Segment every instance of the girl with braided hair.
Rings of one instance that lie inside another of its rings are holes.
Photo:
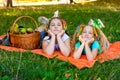
[[[85,54],[88,60],[92,60],[95,59],[98,54],[102,54],[101,53],[106,51],[109,46],[109,42],[103,32],[98,28],[92,25],[82,25],[78,26],[78,27],[74,35],[73,40],[73,44],[75,44],[74,47],[75,47],[74,51],[73,56],[75,59],[79,59],[83,53],[84,54]],[[77,41],[76,39],[77,37]]]

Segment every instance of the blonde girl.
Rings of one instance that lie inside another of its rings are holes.
[[[101,53],[106,51],[109,45],[109,42],[103,32],[99,29],[91,25],[80,25],[76,31],[73,38],[73,43],[75,44],[75,48],[74,51],[73,56],[75,59],[79,59],[83,53],[84,54],[85,54],[88,60],[92,60],[96,58],[97,55]]]

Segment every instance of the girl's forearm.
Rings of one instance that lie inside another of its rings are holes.
[[[80,47],[75,51],[74,52],[73,57],[76,59],[80,58],[81,55],[84,48],[84,43],[82,43]]]
[[[45,50],[46,53],[50,55],[53,54],[54,50],[55,42],[55,36],[53,36],[52,35],[51,40]]]
[[[92,56],[92,52],[89,45],[88,47],[88,44],[85,44],[86,54],[88,60],[93,60],[94,58],[93,54]]]
[[[70,45],[66,45],[62,40],[61,37],[57,37],[58,42],[61,53],[65,56],[69,56],[69,55],[71,51]],[[70,43],[70,42],[69,41],[69,43]]]

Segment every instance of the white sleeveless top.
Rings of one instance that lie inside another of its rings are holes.
[[[63,42],[69,38],[69,37],[65,32],[63,36],[62,35],[62,40]],[[50,38],[51,37],[47,36],[42,40],[48,40],[46,41],[50,42]],[[59,45],[57,44],[55,44],[55,48],[54,46],[55,50],[59,50]]]

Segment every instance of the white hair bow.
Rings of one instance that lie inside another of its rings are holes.
[[[59,17],[59,11],[57,11],[59,10],[55,11],[53,17]]]

